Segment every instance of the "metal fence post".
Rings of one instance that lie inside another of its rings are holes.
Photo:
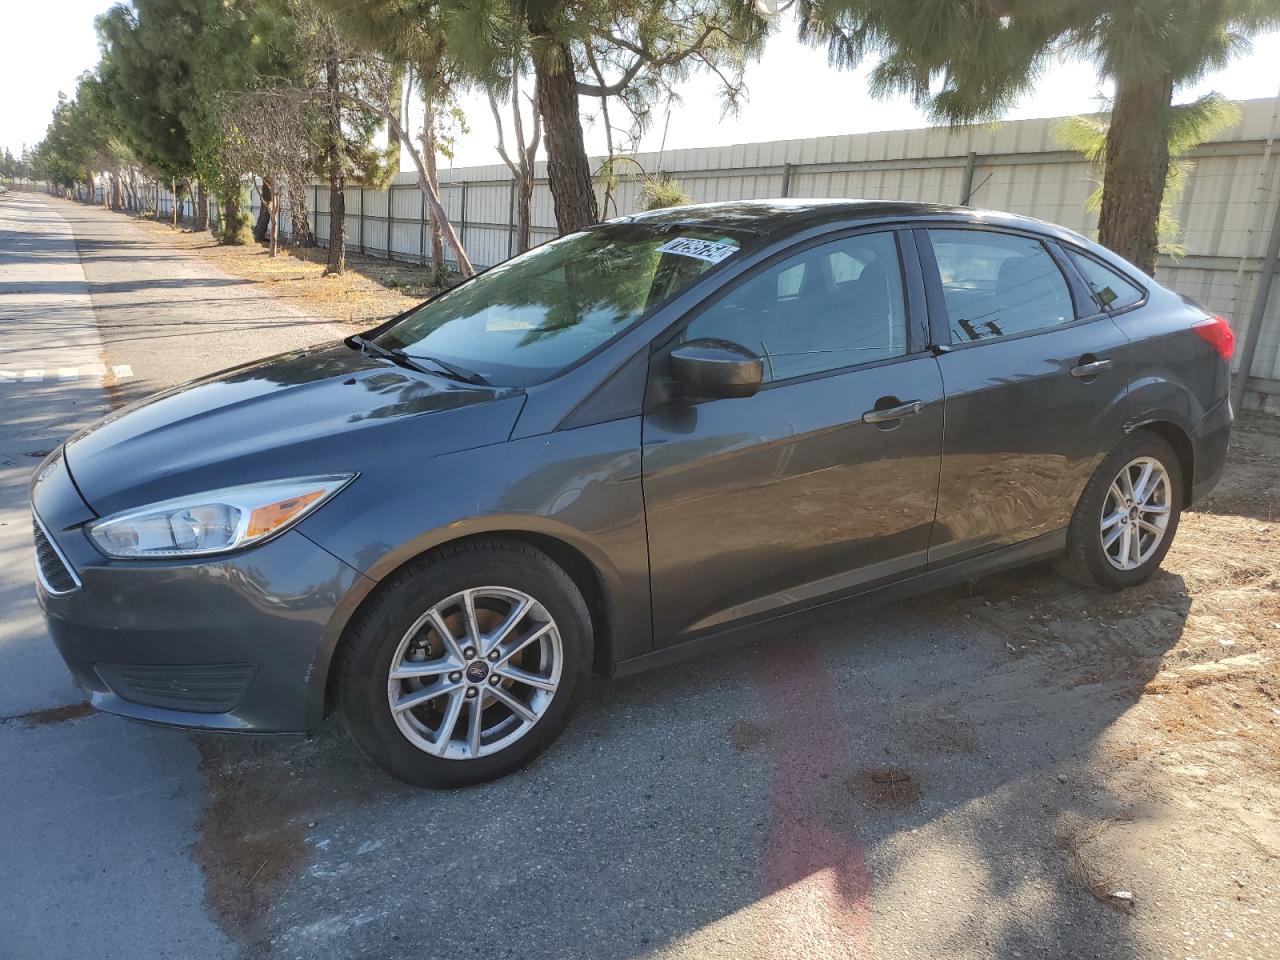
[[[392,218],[393,210],[394,184],[390,184],[387,191],[386,230],[386,250],[388,262],[392,260],[392,251],[391,247],[392,237]]]
[[[420,260],[422,265],[425,266],[427,262],[426,251],[426,204],[425,195],[419,188],[420,202]]]
[[[459,242],[462,248],[466,249],[467,206],[467,183],[464,179],[461,184],[462,195],[461,198],[461,206]]]
[[[1265,321],[1266,310],[1273,281],[1280,257],[1280,203],[1278,203],[1276,213],[1265,256],[1262,263],[1254,305],[1245,333],[1242,351],[1231,398],[1233,410],[1241,410],[1256,350]]]
[[[793,165],[789,162],[784,162],[783,166],[781,190],[781,197],[786,198],[790,196],[790,184]]]
[[[515,209],[517,186],[515,178],[513,177],[510,188],[509,199],[509,219],[508,242],[507,257],[510,258],[513,253],[515,237]]]
[[[318,195],[318,185],[313,183],[313,201],[311,209],[314,222],[313,230],[317,237],[318,243],[318,236],[321,232],[319,226]]]
[[[977,152],[971,151],[967,156],[964,170],[962,192],[960,202],[960,206],[968,206],[972,198],[973,182],[977,159]]]

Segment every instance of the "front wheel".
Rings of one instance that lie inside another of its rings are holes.
[[[1139,431],[1129,437],[1105,459],[1087,485],[1069,524],[1067,552],[1055,565],[1060,573],[1076,582],[1116,590],[1142,583],[1154,573],[1168,552],[1179,523],[1184,494],[1180,461],[1171,446],[1161,437],[1149,431]]]
[[[338,700],[349,734],[364,754],[398,779],[415,786],[460,786],[497,778],[529,762],[555,740],[584,689],[591,662],[592,634],[585,603],[575,583],[548,556],[523,543],[483,539],[445,547],[393,575],[350,630],[338,659]]]

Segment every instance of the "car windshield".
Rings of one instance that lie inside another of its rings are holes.
[[[480,375],[487,383],[524,387],[552,378],[630,328],[648,311],[686,288],[737,252],[747,236],[696,227],[626,223],[603,226],[556,240],[503,263],[412,311],[374,339],[379,346],[401,350],[413,359],[441,361]]]

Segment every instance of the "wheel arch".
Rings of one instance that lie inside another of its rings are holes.
[[[1152,419],[1133,426],[1131,433],[1140,430],[1149,431],[1161,437],[1172,447],[1178,459],[1183,483],[1183,507],[1189,506],[1191,502],[1194,477],[1194,446],[1188,432],[1176,422],[1166,419]]]
[[[323,669],[323,697],[319,719],[331,713],[335,699],[335,673],[333,666],[338,649],[345,640],[350,626],[378,594],[381,583],[408,565],[420,561],[445,548],[469,541],[494,540],[522,543],[541,551],[561,567],[582,593],[591,621],[593,636],[593,671],[600,675],[611,675],[616,661],[613,626],[616,616],[612,594],[599,566],[580,548],[566,538],[545,532],[512,527],[470,531],[436,542],[404,559],[394,567],[382,573],[377,582],[369,581],[369,587],[330,628],[331,643],[325,645],[324,662],[315,664]]]

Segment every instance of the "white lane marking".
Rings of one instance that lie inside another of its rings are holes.
[[[102,364],[90,364],[84,367],[60,367],[56,369],[57,380],[64,382],[76,381],[82,378],[89,379],[102,379],[108,375],[108,368]],[[12,370],[0,369],[0,383],[15,383],[19,381],[26,383],[41,383],[45,381],[47,372],[51,379],[54,373],[43,368],[29,368],[31,369]],[[135,376],[131,365],[123,364],[110,367],[110,373],[117,381]]]

